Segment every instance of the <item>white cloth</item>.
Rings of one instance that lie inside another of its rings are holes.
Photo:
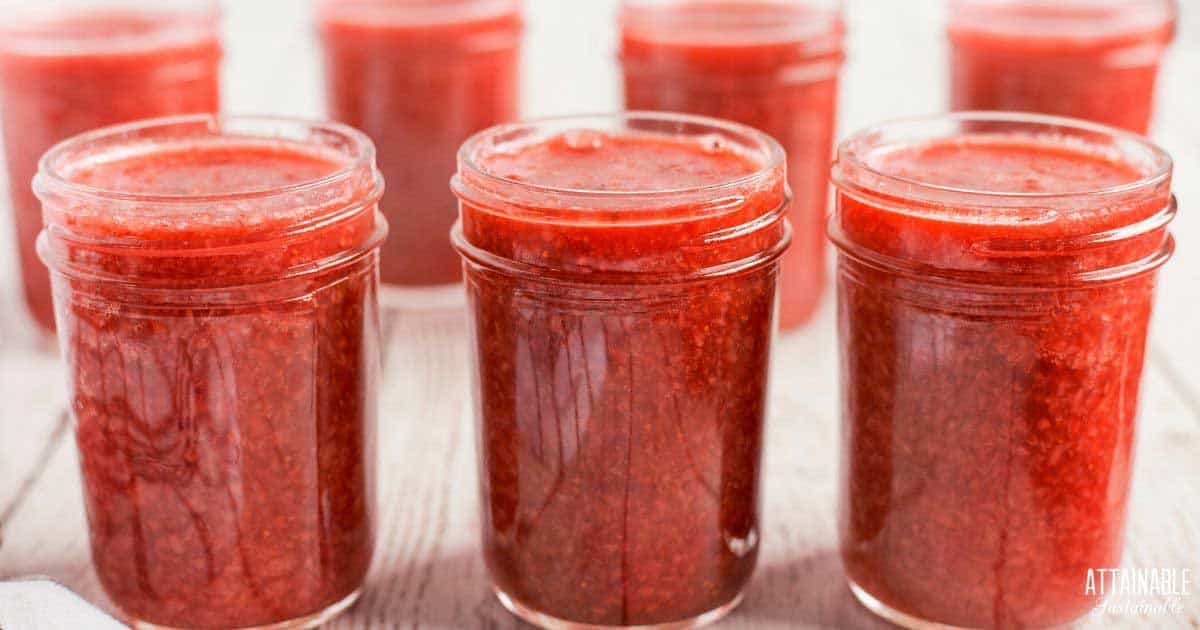
[[[0,630],[127,630],[125,626],[92,605],[68,589],[48,579],[32,579],[17,581],[0,581]]]

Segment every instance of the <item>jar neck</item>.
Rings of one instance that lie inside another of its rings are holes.
[[[114,0],[110,2],[92,2],[75,6],[50,5],[45,7],[16,9],[0,30],[0,59],[16,58],[53,64],[54,60],[84,57],[101,59],[138,58],[175,51],[203,50],[210,51],[219,50],[220,11],[215,1],[137,3]]]
[[[320,220],[305,221],[285,230],[249,235],[208,234],[191,237],[179,234],[151,244],[143,236],[99,237],[76,230],[60,218],[78,209],[77,203],[87,204],[90,210],[117,213],[137,212],[146,208],[135,204],[98,205],[93,201],[68,201],[43,192],[43,207],[48,223],[39,240],[39,255],[52,271],[69,278],[98,283],[134,284],[143,288],[182,289],[228,288],[320,276],[351,263],[380,247],[388,228],[377,207],[382,188],[376,188],[344,206],[324,208]],[[188,209],[181,206],[171,210],[186,213]],[[249,207],[237,212],[255,212]]]
[[[789,230],[785,218],[789,198],[783,149],[770,138],[752,128],[707,118],[674,114],[633,112],[610,116],[578,117],[500,126],[480,133],[463,145],[452,187],[460,201],[461,219],[455,232],[456,246],[469,261],[516,273],[590,282],[671,282],[731,273],[774,261],[788,244]]]
[[[15,94],[46,94],[50,97],[84,99],[106,94],[127,96],[131,92],[143,93],[170,90],[208,90],[214,101],[219,90],[219,75],[222,50],[218,42],[214,40],[193,46],[110,56],[95,56],[82,63],[75,57],[13,57],[0,52],[0,79],[6,91]],[[215,109],[215,103],[211,106],[190,108],[195,111]]]
[[[958,46],[991,50],[998,52],[1013,51],[1041,52],[1061,56],[1107,53],[1113,65],[1130,67],[1156,64],[1173,38],[1179,9],[1173,0],[1113,0],[1106,2],[1049,2],[1045,0],[957,0],[951,4],[948,31],[951,41]]]
[[[1169,259],[1174,247],[1167,227],[1178,211],[1168,178],[1128,190],[1097,194],[1077,194],[1027,199],[981,194],[945,193],[937,200],[909,195],[912,189],[866,175],[841,160],[833,166],[832,179],[837,191],[836,207],[828,227],[829,237],[842,254],[874,267],[904,275],[992,285],[1050,286],[1113,281],[1154,271]]]
[[[764,0],[759,2],[738,2],[703,0],[671,2],[635,1],[623,2],[619,19],[621,34],[621,60],[627,74],[711,77],[771,77],[781,83],[806,83],[835,78],[844,60],[845,26],[840,3],[801,1]]]
[[[517,275],[604,284],[680,282],[735,274],[775,262],[790,244],[791,228],[785,219],[790,197],[781,171],[776,175],[724,196],[649,200],[636,195],[607,197],[591,205],[550,197],[504,197],[474,185],[470,177],[456,176],[451,184],[460,200],[461,218],[452,237],[458,250],[471,262]],[[632,221],[611,220],[622,215],[641,215]]]
[[[49,268],[68,277],[146,285],[179,286],[232,286],[320,272],[379,246],[387,227],[376,209],[384,187],[369,139],[342,126],[277,119],[227,119],[208,116],[187,116],[105,129],[69,140],[52,149],[41,162],[33,187],[43,206],[44,225],[41,252]],[[270,177],[270,169],[305,168],[315,162],[326,175],[260,189],[174,192],[196,186],[186,179],[176,184],[164,183],[197,169],[200,184],[236,174],[207,174],[199,165],[172,172],[169,165],[190,155],[208,156],[210,151],[220,159],[244,159],[246,169],[264,163],[262,177]],[[78,174],[114,161],[136,163],[132,177],[121,171],[82,184]],[[274,130],[282,135],[246,135]],[[304,135],[303,140],[282,134]]]
[[[458,21],[473,21],[520,13],[523,8],[523,0],[317,0],[317,14],[326,19],[332,19],[407,24],[446,24]]]
[[[1054,284],[1109,280],[1154,270],[1171,254],[1167,227],[1177,210],[1171,194],[1172,162],[1170,156],[1142,136],[1087,121],[1035,114],[994,112],[962,112],[890,121],[853,134],[839,145],[830,176],[838,194],[828,234],[844,253],[899,272],[1002,284]]]
[[[424,58],[493,53],[516,50],[519,46],[523,30],[522,3],[517,0],[326,0],[317,6],[317,21],[327,50],[343,55],[367,56],[394,53]]]

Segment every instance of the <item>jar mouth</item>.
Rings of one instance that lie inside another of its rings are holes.
[[[576,283],[618,285],[677,285],[681,283],[700,282],[737,275],[753,271],[778,261],[793,243],[793,229],[789,223],[784,222],[781,236],[768,249],[749,256],[685,272],[668,271],[635,272],[616,270],[589,271],[585,273],[577,271],[528,263],[500,256],[472,244],[464,233],[461,219],[452,227],[450,238],[452,244],[464,259],[474,265],[502,271],[507,274],[531,281],[571,284]]]
[[[213,114],[194,114],[146,120],[101,128],[63,141],[51,148],[40,160],[34,188],[78,198],[142,202],[165,205],[204,202],[233,202],[300,193],[329,186],[348,179],[364,169],[374,169],[375,147],[365,134],[342,123],[310,121],[298,118],[263,116],[232,116]],[[228,145],[285,146],[289,143],[304,147],[305,152],[314,153],[318,145],[326,156],[342,163],[335,171],[317,178],[279,186],[211,193],[178,193],[132,192],[108,189],[71,180],[71,172],[85,165],[153,153],[174,146],[185,146],[198,141],[217,146]]]
[[[8,7],[9,2],[0,2],[0,9],[10,9],[9,16],[0,28],[0,54],[55,57],[108,53],[131,53],[162,48],[216,42],[221,14],[218,3],[214,0],[173,1],[149,3],[137,0],[101,0],[83,3],[76,7],[51,4],[30,9],[24,3],[19,7]]]
[[[410,24],[462,22],[493,18],[522,11],[522,0],[320,0],[317,6],[317,13],[322,19],[384,21],[391,19],[400,20]]]
[[[853,189],[864,180],[869,181],[871,188],[886,187],[905,199],[939,204],[976,202],[982,205],[1017,207],[1057,200],[1123,195],[1157,186],[1170,178],[1174,163],[1168,153],[1142,136],[1109,126],[1066,117],[1014,112],[974,111],[903,118],[877,124],[857,132],[839,144],[831,177],[836,187]],[[983,138],[1009,138],[1048,141],[1059,140],[1097,151],[1102,155],[1138,168],[1142,175],[1136,180],[1115,185],[1066,191],[1010,191],[941,184],[890,173],[872,164],[872,157],[880,153],[963,136]]]
[[[1178,20],[1178,4],[1173,0],[951,0],[950,26],[992,33],[1009,33],[1023,36],[1056,37],[1086,35],[1098,36],[1129,33],[1162,26]]]
[[[685,197],[727,198],[729,193],[763,180],[782,169],[786,158],[783,148],[775,139],[751,127],[710,117],[664,112],[631,111],[618,113],[564,116],[498,125],[477,133],[465,142],[458,153],[459,172],[455,179],[455,189],[460,188],[466,179],[494,194],[517,193],[550,195],[559,200],[559,205],[585,213],[598,201],[620,199],[637,203]],[[566,133],[581,132],[617,133],[679,138],[711,135],[715,141],[726,142],[735,151],[756,160],[758,167],[754,172],[726,180],[701,185],[644,189],[615,189],[577,188],[523,181],[489,172],[482,162],[484,157],[537,143]]]

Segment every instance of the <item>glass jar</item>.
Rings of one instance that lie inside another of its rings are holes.
[[[1178,10],[1174,0],[951,0],[948,32],[950,43],[951,108],[955,110],[1000,110],[1036,112],[1077,117],[1146,134],[1152,116],[1155,87],[1161,61],[1175,31]]]
[[[464,258],[481,458],[483,547],[494,587],[506,608],[541,627],[675,627],[715,620],[736,606],[755,565],[759,540],[759,478],[771,345],[774,336],[778,261],[789,242],[784,155],[778,144],[757,130],[721,121],[675,114],[633,113],[505,125],[479,133],[463,146],[453,187],[460,200],[461,220],[452,237]]]
[[[457,149],[470,135],[485,128],[517,118],[519,95],[519,55],[523,26],[520,0],[322,0],[317,11],[324,51],[327,100],[330,116],[364,130],[378,144],[380,166],[389,187],[382,208],[395,229],[381,252],[381,277],[389,303],[417,306],[461,301],[461,261],[446,238],[457,216],[456,202],[445,184],[454,173]],[[387,287],[404,287],[404,291],[390,291]]]
[[[1139,384],[1157,271],[1175,246],[1167,229],[1176,209],[1170,190],[1172,162],[1164,152],[1132,133],[1071,119],[1026,114],[968,113],[887,123],[851,136],[840,146],[832,174],[838,195],[829,235],[837,246],[843,436],[839,521],[842,559],[853,591],[870,610],[904,627],[1047,628],[1071,622],[1102,602],[1085,591],[1088,569],[1118,566],[1123,539]]]
[[[638,110],[680,111],[731,120],[760,129],[781,142],[787,154],[790,187],[795,197],[788,217],[794,229],[794,245],[784,259],[781,286],[781,326],[787,331],[808,321],[818,305],[826,283],[826,252],[824,228],[828,204],[828,173],[834,138],[839,72],[843,62],[844,25],[841,0],[623,0],[620,16],[621,54],[626,108]]]
[[[141,122],[84,134],[56,146],[43,159],[33,187],[43,203],[46,224],[38,249],[51,272],[57,320],[80,456],[93,559],[101,584],[115,605],[139,627],[233,628],[313,626],[348,606],[358,596],[373,549],[375,415],[378,374],[377,250],[387,228],[376,207],[382,188],[370,140],[346,126],[279,119],[199,116]]]
[[[5,0],[0,3],[6,17],[0,29],[0,107],[9,184],[22,279],[28,310],[42,331],[53,332],[54,318],[49,279],[37,257],[35,241],[42,227],[40,206],[30,187],[40,156],[57,142],[91,129],[145,118],[218,111],[218,72],[221,55],[218,31],[219,14],[216,0],[167,0],[151,3],[134,0],[55,0],[34,3]]]

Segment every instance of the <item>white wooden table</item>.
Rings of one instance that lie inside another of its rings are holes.
[[[378,551],[362,601],[330,628],[500,628],[521,627],[491,597],[479,552],[474,437],[468,402],[465,338],[461,316],[401,313],[388,315],[385,383],[381,400],[380,527]],[[1163,272],[1143,391],[1136,471],[1125,557],[1127,567],[1200,569],[1200,259],[1200,15],[1185,14],[1185,26],[1166,70],[1156,137],[1177,159],[1176,183],[1182,210],[1175,227],[1180,252]],[[743,606],[724,623],[725,628],[886,628],[857,605],[843,583],[836,550],[834,513],[837,442],[835,342],[831,299],[815,323],[801,332],[783,337],[776,350],[773,408],[767,434],[765,510],[761,561]],[[0,579],[47,575],[102,606],[106,604],[89,561],[75,450],[64,406],[62,369],[56,358],[20,346],[23,329],[12,308],[0,312]],[[851,0],[852,58],[847,70],[843,124],[847,130],[876,119],[939,109],[944,73],[934,1]],[[550,86],[528,109],[536,114],[613,109],[616,98],[609,43],[605,30],[612,0],[531,0],[530,91]],[[319,101],[308,35],[290,0],[230,3],[230,64],[242,69],[229,78],[226,93],[234,110],[318,114]],[[1184,598],[1182,614],[1158,617],[1105,616],[1088,620],[1083,627],[1200,628],[1200,594]],[[0,304],[13,304],[11,260],[0,261]],[[580,76],[579,67],[609,74]],[[1133,603],[1155,604],[1151,597]]]

